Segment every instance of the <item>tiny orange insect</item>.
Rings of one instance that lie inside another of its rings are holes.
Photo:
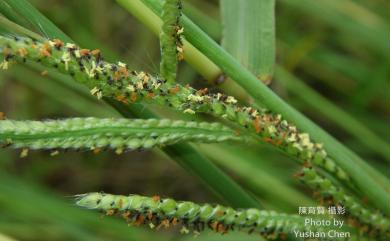
[[[153,98],[155,94],[152,92],[148,92],[146,96],[149,98]]]
[[[173,226],[174,224],[174,226],[177,225],[178,221],[176,217],[174,217],[171,222]]]
[[[100,54],[100,50],[99,49],[95,49],[91,51],[91,54],[95,56],[96,56]]]
[[[137,95],[134,91],[133,93],[132,91],[131,96],[130,98],[132,102],[135,102],[137,99]]]
[[[109,209],[111,210],[107,210],[106,213],[107,216],[111,216],[115,214],[115,210],[113,209]]]
[[[158,229],[162,228],[160,227],[169,228],[170,224],[169,220],[167,219],[164,220],[163,219],[159,225],[158,225],[157,229]]]
[[[179,92],[180,88],[177,84],[176,86],[170,89],[169,88],[169,93],[173,94],[177,94],[175,93]]]
[[[50,57],[51,55],[51,48],[49,44],[49,43],[46,42],[42,47],[40,51],[41,56],[46,57]]]
[[[101,152],[101,148],[94,148],[93,151],[94,154],[99,154]]]
[[[240,136],[240,130],[238,128],[235,132],[236,137],[237,136]]]
[[[114,80],[119,80],[121,77],[121,75],[119,71],[115,71],[114,74]]]
[[[135,225],[139,226],[140,225],[144,222],[145,218],[143,215],[138,215],[135,221]]]
[[[269,137],[265,137],[262,139],[266,142],[274,145],[275,144],[273,139]]]
[[[128,70],[124,67],[120,67],[118,72],[122,74],[127,78],[129,75],[129,74]]]
[[[255,129],[255,131],[257,134],[260,133],[261,129],[260,118],[259,116],[256,116],[255,121],[254,119],[252,123]]]
[[[153,218],[153,214],[150,210],[147,215],[148,220],[151,221]]]
[[[208,88],[203,88],[205,89],[201,89],[197,91],[197,94],[200,95],[204,95],[208,93]]]
[[[17,50],[19,54],[22,58],[26,56],[27,56],[28,52],[25,48],[20,48]]]
[[[131,212],[129,211],[127,211],[123,213],[122,215],[123,219],[124,217],[127,221],[131,215]]]
[[[90,50],[88,49],[80,49],[79,51],[81,55],[85,56],[90,54]]]
[[[123,94],[119,94],[121,95],[117,95],[115,98],[116,100],[125,104],[128,104],[128,102],[126,98]]]
[[[209,225],[212,230],[216,232],[217,232],[218,221],[214,221],[209,224]]]
[[[64,46],[64,44],[61,40],[57,39],[53,39],[54,45],[56,48],[60,48]]]
[[[161,200],[161,197],[157,195],[154,195],[152,198],[153,201],[157,202]]]
[[[309,168],[312,166],[310,162],[306,161],[303,163],[303,165],[304,167]]]
[[[0,112],[0,120],[2,120],[6,119],[6,116],[4,112]]]
[[[224,212],[220,210],[219,209],[216,213],[216,217],[220,217],[224,215]]]

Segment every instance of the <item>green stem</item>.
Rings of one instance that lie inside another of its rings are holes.
[[[179,58],[182,58],[182,53],[179,51],[183,51],[180,31],[181,31],[179,20],[181,13],[181,0],[165,0],[163,7],[162,17],[163,23],[160,34],[160,44],[161,54],[160,71],[160,75],[166,80],[171,83],[176,82],[177,63]]]

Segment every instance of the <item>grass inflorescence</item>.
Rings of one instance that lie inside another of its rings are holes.
[[[0,121],[0,142],[4,146],[12,146],[16,148],[47,149],[73,149],[96,150],[108,148],[116,150],[117,154],[127,150],[146,149],[158,146],[160,147],[186,141],[207,143],[229,141],[248,141],[242,136],[238,136],[235,131],[219,123],[175,121],[164,119],[128,119],[108,118],[102,119],[89,117],[91,118],[72,118],[60,120],[32,121],[26,121],[4,120]]]
[[[74,44],[64,43],[57,39],[47,41],[43,43],[26,38],[12,38],[0,37],[0,44],[4,59],[0,65],[4,70],[14,61],[24,62],[28,60],[39,62],[48,67],[53,67],[64,73],[71,75],[76,80],[84,84],[90,88],[90,93],[100,99],[104,97],[113,98],[125,104],[135,103],[140,101],[148,103],[167,106],[188,114],[194,114],[198,112],[203,112],[218,117],[229,120],[242,127],[243,131],[257,137],[260,141],[268,143],[295,157],[303,163],[310,162],[333,174],[342,180],[349,182],[349,176],[329,157],[321,144],[313,142],[308,134],[300,132],[295,126],[283,119],[281,115],[273,113],[265,109],[258,109],[251,107],[240,106],[236,98],[220,93],[209,93],[208,89],[197,90],[189,86],[182,86],[178,84],[171,84],[162,79],[144,72],[130,71],[125,63],[119,62],[115,64],[105,62],[99,50],[81,49]]]
[[[191,230],[196,233],[198,233],[208,228],[216,232],[224,234],[230,231],[238,230],[250,233],[257,233],[268,239],[285,238],[287,234],[291,233],[295,230],[303,231],[326,231],[330,227],[320,226],[313,229],[304,225],[303,218],[297,215],[290,215],[273,211],[260,210],[253,208],[240,210],[220,205],[203,204],[202,205],[187,201],[179,201],[169,198],[162,198],[158,196],[151,197],[136,195],[116,195],[94,192],[76,196],[77,205],[85,208],[98,210],[103,212],[108,215],[120,215],[129,223],[135,225],[148,225],[152,228],[167,228],[177,226],[182,226],[181,231],[187,233]]]

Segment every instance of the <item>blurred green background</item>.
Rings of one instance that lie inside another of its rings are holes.
[[[390,68],[390,4],[385,0],[367,0],[341,1],[279,0],[276,7],[277,64],[289,72],[277,72],[270,86],[279,95],[361,156],[386,175],[390,176],[388,157],[389,150],[381,151],[371,146],[377,137],[388,143],[390,138],[389,118],[390,114],[390,90],[389,86]],[[221,201],[195,177],[185,171],[158,151],[131,152],[119,156],[110,151],[97,154],[89,152],[69,152],[51,156],[49,151],[31,151],[27,157],[21,159],[19,150],[0,149],[0,240],[168,240],[189,239],[193,237],[180,235],[176,231],[157,232],[142,228],[127,227],[124,221],[76,208],[73,204],[71,195],[93,191],[102,191],[119,194],[135,193],[173,197],[177,199],[216,203]],[[30,2],[83,47],[101,49],[107,60],[120,60],[128,63],[134,69],[158,73],[160,56],[158,38],[114,1],[104,0],[31,0]],[[43,119],[81,116],[120,117],[117,112],[103,103],[80,94],[83,90],[53,80],[26,66],[15,66],[0,75],[0,111],[5,113],[9,119]],[[211,145],[204,149],[206,155],[215,160],[217,164],[257,197],[268,208],[296,214],[297,205],[311,202],[309,192],[292,177],[298,168],[290,159],[267,147],[259,146],[248,151],[245,146]],[[193,0],[184,2],[184,12],[218,42],[221,38],[221,27],[218,1]],[[218,86],[209,84],[186,63],[182,62],[179,69],[179,81],[198,87],[207,87],[213,91],[218,90]],[[259,238],[239,235],[219,235],[203,234],[197,240],[247,240]],[[361,123],[375,134],[373,142],[370,134],[354,132],[355,122]],[[271,189],[286,190],[285,196],[275,193]]]

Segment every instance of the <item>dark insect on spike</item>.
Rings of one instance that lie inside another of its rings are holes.
[[[12,54],[6,54],[4,58],[7,62],[8,61],[14,57],[14,55]]]
[[[12,146],[12,143],[5,143],[1,145],[1,148],[4,148]]]
[[[222,101],[226,101],[227,97],[227,95],[223,95],[225,94],[221,95],[220,100]]]

